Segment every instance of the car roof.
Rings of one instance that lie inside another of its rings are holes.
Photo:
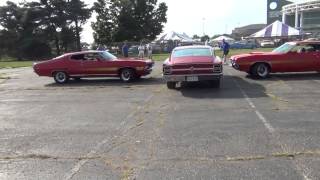
[[[66,53],[65,56],[75,55],[84,54],[90,53],[94,53],[105,52],[103,51],[94,50],[91,50],[87,51],[82,51],[76,52]]]
[[[298,45],[303,45],[312,44],[316,44],[320,45],[320,41],[310,41],[306,40],[308,41],[296,41],[294,42]]]
[[[212,49],[212,47],[208,46],[201,45],[198,45],[194,46],[182,46],[174,48],[174,50],[178,50],[189,49],[198,49],[205,48]]]

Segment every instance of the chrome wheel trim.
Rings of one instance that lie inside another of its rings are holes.
[[[257,73],[260,77],[264,77],[268,75],[268,67],[265,65],[264,64],[260,64],[257,69]]]
[[[129,70],[123,70],[121,74],[122,79],[125,81],[129,81],[131,78],[131,74]]]
[[[62,83],[66,81],[67,77],[65,73],[63,72],[58,72],[57,74],[56,72],[55,78],[56,76],[56,80],[60,83]]]

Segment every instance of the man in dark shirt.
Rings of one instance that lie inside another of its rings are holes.
[[[126,41],[125,43],[124,41],[124,45],[122,47],[122,52],[124,57],[128,57],[129,55],[128,54],[129,48]]]
[[[223,59],[225,64],[226,64],[227,58],[227,57],[229,53],[230,46],[228,42],[224,41],[226,40],[224,38],[222,42],[221,48],[223,51]]]

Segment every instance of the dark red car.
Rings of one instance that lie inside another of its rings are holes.
[[[69,53],[53,59],[39,63],[35,63],[33,67],[35,72],[40,76],[44,76],[53,77],[57,83],[63,83],[67,82],[70,78],[79,79],[83,77],[120,77],[124,82],[128,82],[146,75],[150,74],[152,70],[154,63],[153,61],[149,60],[123,59],[119,59],[111,54],[105,51],[87,51],[83,52]]]
[[[218,58],[215,57],[213,48],[206,46],[186,46],[180,47],[174,49],[171,54],[169,58],[164,62],[163,67],[163,76],[167,83],[167,87],[170,89],[174,89],[177,82],[187,82],[208,81],[214,83],[218,88],[220,85],[220,80],[223,75],[223,68],[222,61]]]
[[[231,63],[234,68],[240,71],[244,71],[251,75],[261,78],[266,78],[270,73],[285,72],[299,72],[316,71],[320,71],[320,41],[300,41],[298,42],[292,42],[286,43],[271,52],[261,52],[245,54],[233,56],[231,58]]]

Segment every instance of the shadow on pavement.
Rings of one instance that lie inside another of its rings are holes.
[[[266,91],[265,87],[259,84],[250,82],[236,76],[231,76],[225,75],[224,77],[220,88],[214,88],[209,85],[205,83],[189,83],[186,85],[182,86],[179,90],[184,97],[194,98],[199,99],[231,99],[244,98],[244,97],[239,88],[235,82],[237,82],[250,98],[255,98],[268,97],[265,92]]]
[[[286,81],[295,81],[312,80],[320,80],[320,73],[316,73],[312,72],[314,73],[294,73],[278,74],[272,74],[270,79],[272,79],[272,77],[280,79]]]
[[[68,83],[64,84],[51,83],[44,86],[49,87],[81,87],[88,86],[92,87],[97,86],[128,86],[151,85],[149,86],[154,85],[164,84],[162,78],[156,78],[152,77],[154,78],[142,78],[138,80],[132,81],[134,82],[126,83],[122,82],[119,78],[100,78],[94,79],[90,78],[86,79],[86,78],[76,81],[71,79]]]
[[[296,81],[313,80],[320,80],[320,73],[312,72],[305,72],[301,73],[281,73],[271,74],[269,77],[265,79],[261,79],[253,77],[249,75],[246,76],[246,78],[254,80],[263,81],[276,81],[280,79],[284,81]]]

